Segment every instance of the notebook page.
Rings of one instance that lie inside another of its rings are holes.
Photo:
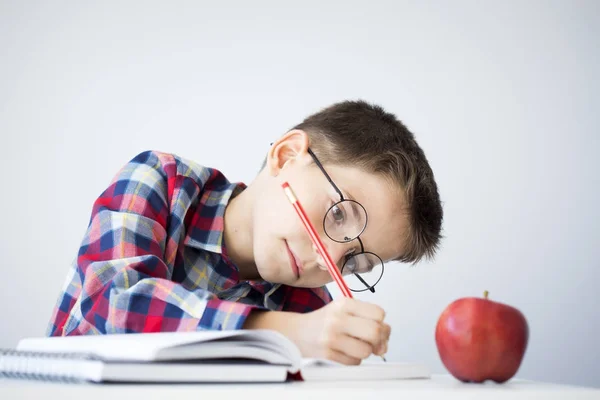
[[[17,346],[17,350],[45,351],[58,353],[71,352],[91,353],[107,359],[146,361],[154,360],[159,351],[166,348],[193,342],[198,343],[240,335],[240,331],[200,331],[196,332],[170,332],[135,334],[115,334],[54,337],[27,338],[20,341]]]
[[[243,330],[235,332],[237,334],[224,338],[218,338],[207,343],[205,342],[201,343],[191,342],[174,346],[161,350],[157,356],[160,359],[164,359],[193,358],[206,355],[212,358],[222,358],[249,357],[258,359],[275,364],[290,364],[297,365],[301,358],[300,352],[293,342],[282,334],[278,332],[270,330]]]
[[[325,360],[306,360],[301,370],[302,375],[305,380],[366,380],[388,380],[407,379],[430,378],[431,373],[428,367],[422,363],[370,361],[366,361],[357,366],[349,366]]]
[[[292,364],[297,364],[300,358],[300,352],[291,341],[278,332],[266,330],[231,330],[223,331],[172,332],[115,334],[56,337],[29,338],[21,340],[17,346],[18,350],[42,351],[59,353],[74,352],[91,353],[106,359],[130,361],[147,361],[163,359],[180,359],[201,358],[203,353],[203,345],[209,342],[218,346],[223,354],[229,354],[235,357],[235,349],[239,347],[240,342],[245,344],[248,348],[256,347],[274,352],[286,358]],[[180,348],[185,346],[185,352]]]

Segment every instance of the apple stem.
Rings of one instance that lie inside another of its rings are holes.
[[[488,299],[488,295],[489,293],[486,289],[484,292],[484,298],[487,299]]]

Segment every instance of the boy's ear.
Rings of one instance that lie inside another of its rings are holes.
[[[309,138],[306,132],[302,130],[295,129],[288,132],[274,142],[269,150],[267,157],[266,167],[270,176],[276,176],[291,162],[306,162],[308,156],[310,160],[310,155],[308,154],[309,142]]]

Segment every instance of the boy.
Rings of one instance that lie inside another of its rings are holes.
[[[272,144],[260,173],[250,185],[229,182],[220,172],[174,155],[153,151],[141,153],[124,166],[94,204],[91,219],[77,258],[70,270],[48,328],[48,336],[139,332],[238,329],[274,329],[296,342],[304,357],[323,357],[346,364],[357,364],[372,354],[385,354],[391,327],[384,322],[384,312],[378,305],[347,298],[333,300],[324,285],[332,281],[324,262],[317,253],[280,185],[288,180],[352,290],[372,290],[383,274],[384,261],[418,262],[422,257],[432,258],[439,244],[443,214],[434,177],[424,154],[404,124],[378,106],[361,101],[347,101],[330,106],[309,117]]]

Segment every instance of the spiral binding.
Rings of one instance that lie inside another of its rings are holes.
[[[85,353],[60,353],[16,350],[10,349],[0,349],[0,378],[25,379],[47,381],[56,381],[72,383],[81,383],[89,380],[85,373],[82,363],[93,362],[99,363],[102,360],[96,356]]]

